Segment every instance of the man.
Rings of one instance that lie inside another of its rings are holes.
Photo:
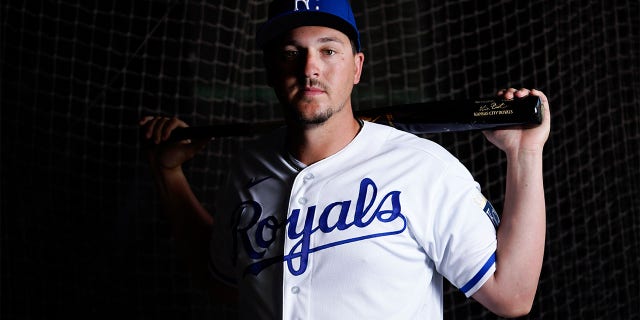
[[[542,150],[550,129],[547,99],[541,91],[506,89],[497,94],[511,100],[534,94],[542,99],[545,111],[543,124],[535,128],[485,131],[486,138],[507,154],[507,186],[501,223],[467,170],[453,156],[433,142],[384,126],[355,120],[349,94],[359,81],[365,56],[360,51],[359,35],[348,0],[318,1],[276,0],[270,7],[269,20],[258,34],[259,45],[263,48],[268,79],[285,111],[286,127],[259,139],[254,148],[244,150],[234,163],[228,185],[222,191],[212,218],[192,193],[181,168],[207,141],[185,141],[175,144],[163,143],[175,128],[188,126],[177,118],[145,117],[141,122],[147,137],[159,145],[149,155],[166,211],[172,219],[177,239],[183,240],[198,273],[207,274],[206,265],[217,281],[237,288],[240,316],[249,319],[431,319],[443,317],[443,276],[494,313],[507,317],[523,315],[530,310],[537,286],[543,257],[545,228],[545,206],[542,173]]]

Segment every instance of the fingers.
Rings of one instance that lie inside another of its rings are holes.
[[[176,128],[181,127],[189,127],[186,123],[177,118],[173,117],[173,118],[158,116],[146,116],[139,121],[139,125],[145,128],[144,137],[147,139],[151,140],[156,144],[160,143],[167,140],[170,136],[172,131]]]
[[[517,89],[513,88],[510,88],[506,89],[502,89],[497,92],[497,95],[501,96],[505,99],[510,100],[508,99],[520,98],[528,96],[531,92],[533,90],[530,90],[526,88]]]
[[[509,100],[512,99],[523,98],[530,95],[539,97],[542,104],[542,121],[541,125],[535,127],[534,131],[535,130],[539,132],[540,136],[544,136],[543,145],[546,140],[550,131],[550,115],[549,102],[547,97],[542,91],[535,89],[519,88],[521,89],[510,88],[502,89],[497,92],[497,95],[503,97],[501,98]]]
[[[521,89],[509,88],[507,89],[500,89],[497,93],[498,96],[502,96],[503,98],[508,100],[516,98],[521,98],[525,97],[529,95],[538,96],[546,110],[549,108],[549,104],[548,100],[546,96],[542,91],[535,89],[519,88]]]
[[[545,94],[541,91],[534,89],[533,88],[530,92],[531,95],[538,96],[543,104],[548,107],[548,100]]]
[[[540,99],[542,103],[543,122],[543,126],[550,127],[550,119],[551,115],[549,105],[548,99],[545,94],[541,91],[534,89],[532,89],[530,93],[531,95],[538,96]]]

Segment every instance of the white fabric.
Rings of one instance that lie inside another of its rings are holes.
[[[239,155],[228,192],[221,199],[211,244],[212,272],[221,279],[235,281],[241,293],[240,310],[244,319],[438,319],[443,317],[442,275],[470,297],[496,269],[492,259],[496,248],[495,228],[485,211],[492,208],[465,167],[447,151],[435,143],[389,127],[365,122],[361,131],[347,147],[330,157],[304,168],[287,159],[284,152],[282,132],[257,144],[258,148]]]

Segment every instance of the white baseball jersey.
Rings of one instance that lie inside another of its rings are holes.
[[[443,275],[467,296],[472,295],[495,271],[496,232],[497,216],[466,168],[444,148],[432,142],[389,127],[365,122],[361,131],[350,144],[336,154],[306,167],[284,152],[284,132],[258,142],[256,149],[247,150],[239,156],[228,187],[217,209],[216,223],[211,242],[211,270],[216,277],[238,286],[240,294],[240,312],[243,319],[437,319],[443,317]]]

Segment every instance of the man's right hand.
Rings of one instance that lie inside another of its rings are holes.
[[[161,170],[172,170],[180,167],[185,162],[193,158],[197,152],[203,149],[210,140],[206,139],[193,141],[189,140],[184,140],[176,142],[168,141],[172,131],[177,128],[182,127],[189,127],[186,123],[176,117],[172,118],[157,116],[147,116],[138,121],[143,130],[143,138],[149,141],[151,145],[148,151],[149,160],[154,167]]]

